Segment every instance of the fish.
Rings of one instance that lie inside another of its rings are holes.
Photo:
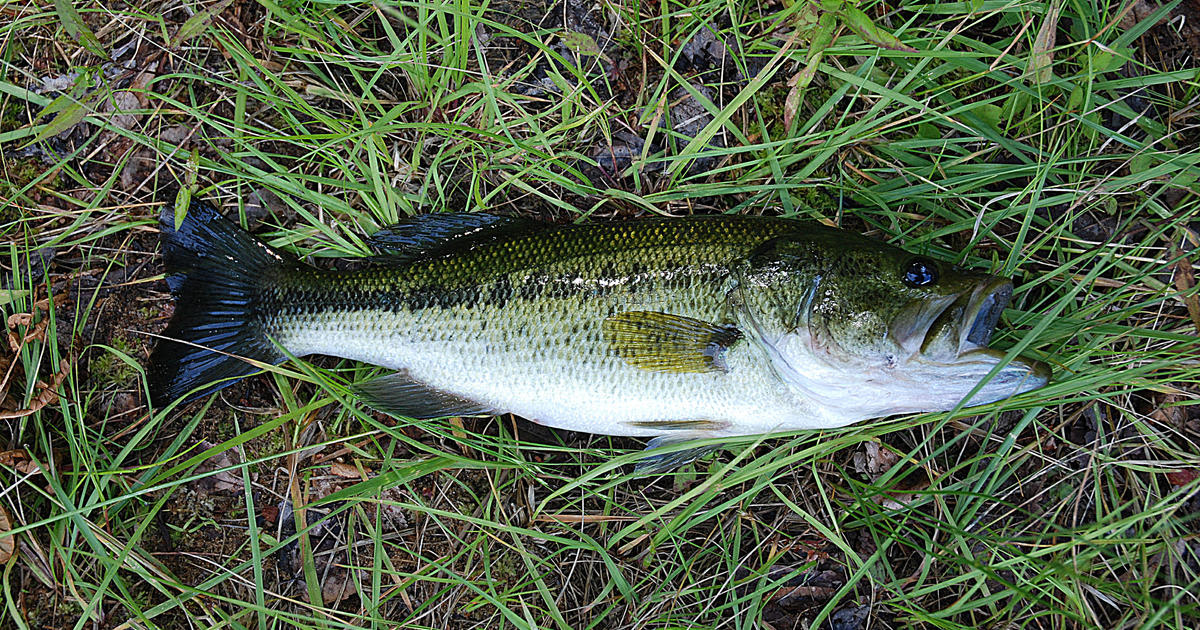
[[[562,225],[488,213],[438,213],[415,216],[380,230],[366,240],[375,253],[366,267],[348,271],[316,268],[250,234],[205,202],[196,200],[177,225],[172,207],[160,217],[161,250],[175,309],[149,360],[147,375],[151,403],[158,408],[204,396],[290,356],[329,355],[388,368],[388,373],[352,385],[354,394],[371,408],[407,419],[514,414],[545,426],[601,434],[651,438],[639,471],[670,470],[704,452],[702,448],[659,449],[699,439],[835,428],[871,419],[991,403],[1042,387],[1053,376],[1046,363],[987,347],[1014,290],[1008,279],[963,268],[843,229],[789,218],[741,215],[660,217]]]

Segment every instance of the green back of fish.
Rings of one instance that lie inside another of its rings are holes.
[[[717,288],[734,262],[742,259],[762,243],[806,224],[770,217],[716,216],[673,219],[655,219],[557,227],[522,226],[503,238],[490,237],[482,243],[470,241],[428,258],[381,264],[356,272],[326,272],[311,270],[270,279],[265,288],[268,298],[263,311],[285,317],[293,314],[368,310],[398,312],[474,311],[482,315],[495,315],[516,307],[520,303],[593,303],[587,311],[608,310],[621,304],[670,306],[669,299],[697,293],[697,287]],[[675,306],[687,312],[715,306],[680,303]]]

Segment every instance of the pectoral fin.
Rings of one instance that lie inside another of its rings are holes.
[[[602,326],[605,339],[614,352],[628,363],[643,370],[688,373],[727,371],[723,353],[743,336],[735,326],[716,324],[683,316],[651,311],[631,311],[613,315],[605,319]]]
[[[491,415],[498,412],[488,406],[431,388],[426,385],[413,380],[404,372],[397,372],[368,380],[351,387],[355,394],[369,406],[385,413],[417,419],[423,419],[462,416]]]

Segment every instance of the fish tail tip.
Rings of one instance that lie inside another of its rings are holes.
[[[147,375],[150,401],[158,407],[185,397],[189,400],[219,389],[258,370],[257,365],[281,363],[284,357],[268,338],[258,320],[264,279],[272,276],[272,269],[290,267],[296,259],[281,254],[219,214],[211,204],[195,199],[190,205],[182,225],[176,226],[173,206],[164,207],[160,220],[162,227],[162,248],[167,284],[176,299],[176,310],[151,355]]]

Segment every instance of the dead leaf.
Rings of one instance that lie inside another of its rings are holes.
[[[783,109],[783,121],[785,129],[791,129],[796,113],[800,107],[802,91],[811,81],[815,74],[816,64],[810,62],[805,68],[795,74],[787,83],[790,88],[785,98]]]
[[[837,572],[830,570],[822,570],[809,573],[805,575],[804,584],[793,586],[786,586],[777,590],[768,597],[771,602],[793,598],[829,599],[837,592],[844,582],[842,578]]]
[[[16,539],[12,534],[0,536],[0,564],[6,564],[14,557],[16,548]],[[7,509],[0,505],[0,533],[10,532],[13,529],[11,517]]]
[[[102,103],[101,112],[108,114],[110,124],[120,129],[129,130],[133,129],[141,117],[139,113],[132,113],[141,108],[141,103],[138,94],[127,90],[123,90],[115,92]]]
[[[1194,481],[1200,476],[1200,472],[1195,469],[1184,469],[1168,472],[1165,475],[1169,483],[1176,486],[1184,486]]]
[[[1195,272],[1188,256],[1182,254],[1178,249],[1173,247],[1172,256],[1178,259],[1175,264],[1175,283],[1181,298],[1185,304],[1191,319],[1198,332],[1200,332],[1200,295],[1194,290],[1196,286]]]
[[[873,481],[890,469],[898,460],[898,456],[889,449],[881,447],[878,442],[872,441],[864,444],[864,450],[854,453],[852,463],[856,471],[868,477]]]
[[[11,467],[19,473],[23,475],[30,475],[40,473],[41,469],[40,465],[32,460],[24,449],[14,449],[12,450],[0,452],[0,466],[7,466]]]
[[[781,549],[793,552],[802,552],[804,555],[804,561],[809,563],[821,560],[829,560],[830,554],[822,549],[827,545],[829,541],[825,539],[817,538],[798,538],[788,541]]]
[[[235,461],[238,452],[232,449],[215,454],[200,464],[196,471],[197,474],[211,473],[216,470],[220,472],[199,478],[194,482],[199,492],[235,492],[243,490],[244,486],[240,473],[235,469],[230,469],[239,462]],[[213,443],[206,441],[202,441],[196,450],[204,451],[214,447]]]
[[[407,509],[402,507],[407,501],[407,497],[404,492],[396,488],[387,488],[382,491],[379,498],[379,503],[383,515],[392,523],[394,528],[401,528],[407,526],[409,521]]]
[[[338,571],[324,578],[321,582],[321,592],[324,605],[330,606],[335,604],[355,593],[355,589],[351,585],[348,579],[347,571]]]
[[[14,353],[19,352],[22,345],[27,342],[39,339],[39,331],[27,328],[26,332],[23,336],[19,336],[14,332],[19,326],[29,327],[33,322],[33,316],[28,313],[16,313],[8,317],[6,322],[7,328],[7,336],[9,343],[10,350]]]
[[[463,422],[461,417],[452,417],[448,419],[452,429],[452,434],[456,439],[465,440],[467,436],[465,431]]]
[[[30,402],[29,407],[13,411],[6,411],[0,410],[0,419],[12,419],[32,415],[46,406],[57,402],[58,398],[57,390],[62,384],[69,372],[70,363],[64,358],[60,363],[60,370],[52,376],[50,384],[39,380],[34,387],[40,391]]]
[[[0,452],[0,465],[14,467],[19,462],[28,461],[28,453],[23,449],[14,449]]]
[[[1148,415],[1156,421],[1176,427],[1182,427],[1188,418],[1184,406],[1179,404],[1188,399],[1186,396],[1176,393],[1167,393],[1154,396],[1155,407]]]
[[[1056,44],[1057,28],[1061,7],[1057,1],[1048,5],[1046,15],[1035,39],[1031,52],[1029,72],[1036,77],[1039,83],[1045,83],[1053,79],[1053,50]]]
[[[916,500],[916,493],[927,489],[931,484],[928,472],[923,468],[917,468],[907,474],[881,496],[880,505],[887,509],[900,509]]]
[[[353,479],[363,478],[358,469],[354,466],[340,462],[333,462],[330,467],[330,471],[333,475],[344,478]]]
[[[916,497],[914,493],[924,490],[931,485],[929,472],[924,468],[907,459],[908,466],[901,468],[889,487],[879,487],[883,491],[874,497],[881,506],[890,509],[898,509],[912,502]],[[855,453],[852,458],[852,467],[859,473],[867,477],[872,483],[876,483],[887,471],[894,469],[901,458],[895,452],[878,442],[872,441],[864,444],[863,450]]]
[[[15,466],[15,468],[19,474],[26,475],[31,475],[40,473],[42,469],[39,464],[31,460],[26,461],[20,462]]]
[[[25,313],[13,313],[6,321],[7,327],[6,331],[10,348],[13,353],[19,353],[22,346],[32,341],[44,341],[46,330],[50,321],[49,317],[43,317],[35,323],[36,315],[41,312],[45,312],[49,310],[52,298],[46,298],[35,303],[30,311]],[[66,299],[64,293],[53,297],[54,307],[62,306]],[[28,327],[23,335],[19,335],[15,332],[18,326]]]

